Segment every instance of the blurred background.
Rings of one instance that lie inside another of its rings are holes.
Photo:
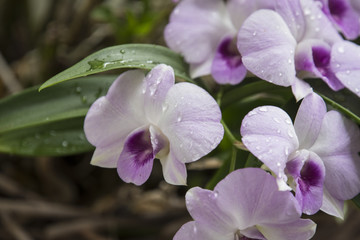
[[[160,163],[156,162],[150,179],[141,187],[123,183],[115,170],[96,167],[89,165],[92,153],[52,158],[46,157],[31,158],[0,154],[0,239],[32,240],[39,239],[83,239],[96,240],[115,239],[134,240],[138,239],[149,240],[171,239],[180,226],[191,219],[185,208],[184,195],[189,187],[196,186],[204,187],[216,170],[228,156],[207,157],[189,166],[188,186],[184,187],[171,186],[163,181]],[[146,0],[0,0],[0,97],[3,98],[26,88],[40,84],[94,52],[103,48],[124,43],[147,43],[164,45],[163,29],[174,6],[173,1]],[[360,239],[360,211],[350,202],[347,206],[347,216],[344,224],[320,212],[312,218],[319,226],[314,239]]]

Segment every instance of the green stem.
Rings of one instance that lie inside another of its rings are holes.
[[[239,149],[246,151],[248,151],[248,150],[243,144],[240,140],[236,139],[235,137],[230,130],[226,124],[223,120],[222,118],[221,122],[224,128],[225,132],[225,134],[232,144],[234,146]]]
[[[231,159],[229,170],[229,174],[230,173],[235,170],[236,159],[237,153],[237,148],[234,146],[233,145]]]

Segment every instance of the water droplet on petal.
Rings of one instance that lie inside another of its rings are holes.
[[[289,125],[293,124],[292,123],[290,119],[285,119],[285,122]]]
[[[347,70],[346,73],[347,74],[349,75],[351,73],[350,70]]]
[[[291,138],[295,137],[294,136],[291,130],[289,129],[287,132],[288,136]]]
[[[267,112],[268,110],[268,108],[264,106],[262,107],[261,108],[260,106],[259,111],[263,112]]]
[[[255,30],[252,35],[255,36],[257,35],[257,32]]]
[[[281,165],[281,163],[279,162],[277,162],[277,166],[280,167]]]
[[[277,123],[280,123],[280,120],[278,118],[274,117],[273,116],[273,120]]]
[[[121,49],[120,52],[122,54],[126,53],[127,52],[123,49]]]
[[[337,47],[339,48],[337,49],[339,53],[344,53],[345,51],[344,47],[343,46],[339,46],[341,47]]]
[[[252,116],[258,114],[256,112],[252,110],[252,112],[251,110],[248,114],[248,116]]]

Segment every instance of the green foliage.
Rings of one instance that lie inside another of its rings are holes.
[[[89,77],[78,79],[38,92],[38,87],[34,87],[0,101],[0,151],[13,154],[36,156],[52,156],[67,155],[89,151],[93,148],[86,140],[83,130],[83,120],[91,104],[99,97],[106,94],[108,88],[116,77],[114,76],[100,76],[98,77]]]
[[[149,70],[161,63],[164,63],[173,67],[176,76],[189,81],[192,81],[188,74],[188,65],[183,60],[181,56],[165,47],[147,44],[126,44],[122,45],[106,48],[92,54],[76,64],[75,65],[56,75],[44,83],[40,88],[40,90],[58,83],[72,79],[106,71],[114,69],[127,68],[137,68]]]

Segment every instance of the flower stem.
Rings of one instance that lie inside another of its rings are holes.
[[[226,124],[223,120],[222,118],[221,122],[224,128],[225,132],[225,134],[229,140],[230,140],[234,147],[235,147],[242,150],[247,151],[249,150],[243,145],[243,143],[239,140],[235,138],[235,137],[230,130]]]
[[[230,173],[235,170],[236,160],[237,152],[237,148],[234,146],[233,145],[231,159],[229,170],[229,174]]]

